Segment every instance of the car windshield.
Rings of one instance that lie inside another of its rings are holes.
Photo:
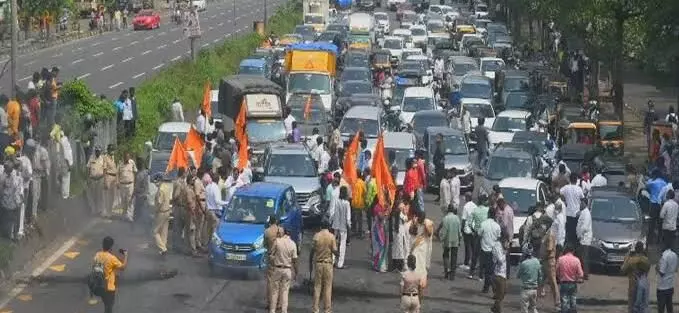
[[[592,220],[607,221],[635,222],[640,220],[639,210],[636,203],[632,199],[621,197],[612,197],[608,198],[593,198],[591,204],[591,210]]]
[[[442,33],[446,31],[444,25],[440,23],[431,23],[427,25],[428,30],[433,33]]]
[[[291,93],[323,93],[325,94],[330,93],[330,77],[326,75],[319,74],[297,73],[290,73],[288,80],[288,91]]]
[[[409,71],[416,71],[418,72],[423,71],[423,67],[421,63],[416,61],[408,61],[406,62],[401,62],[398,68],[399,71],[404,71],[402,70]]]
[[[163,174],[167,176],[167,178],[173,179],[177,177],[178,173],[176,169],[166,173],[168,162],[169,164],[169,158],[156,158],[155,154],[151,161],[149,171],[150,176],[152,176],[159,173]]]
[[[504,62],[500,60],[491,60],[487,61],[483,61],[481,65],[481,70],[484,72],[494,72],[500,70],[504,67]]]
[[[528,89],[529,83],[529,78],[527,77],[511,77],[509,78],[505,78],[503,85],[504,91],[508,92],[521,91],[525,91]]]
[[[347,83],[343,85],[342,90],[342,96],[347,97],[348,97],[354,94],[368,94],[372,93],[372,85],[369,83]]]
[[[419,115],[415,115],[412,120],[412,125],[414,132],[419,134],[423,134],[428,127],[437,126],[448,127],[448,122],[445,116],[433,116],[429,115],[425,116]]]
[[[623,138],[623,126],[621,125],[604,125],[600,124],[599,126],[600,140],[622,140]]]
[[[416,55],[421,55],[423,54],[419,51],[404,51],[402,54],[402,59],[407,60],[409,56]]]
[[[273,154],[267,159],[268,165],[266,175],[271,176],[298,177],[317,177],[317,172],[313,160],[308,154]]]
[[[529,158],[521,158],[497,156],[490,157],[490,159],[486,173],[487,177],[492,180],[499,180],[510,177],[519,177],[532,178],[532,160]]]
[[[493,124],[492,129],[494,131],[503,132],[518,131],[527,130],[526,120],[522,118],[511,118],[506,116],[504,117],[496,117]]]
[[[174,145],[175,137],[178,137],[181,142],[185,142],[184,141],[187,135],[187,132],[158,132],[153,145],[153,148],[160,151],[171,151]]]
[[[401,103],[404,95],[405,89],[409,87],[410,86],[400,85],[396,85],[393,90],[392,95],[392,103],[398,104]]]
[[[466,74],[470,71],[478,70],[477,66],[473,64],[467,63],[455,63],[453,66],[455,76],[462,76]]]
[[[294,32],[295,34],[299,34],[303,36],[315,36],[316,33],[315,32],[314,28],[311,26],[299,26],[297,27],[296,27]]]
[[[527,94],[519,93],[512,93],[508,94],[505,100],[505,109],[530,109],[531,107],[529,102],[529,98]]]
[[[356,70],[346,69],[348,70],[343,71],[340,78],[340,81],[347,81],[351,80],[364,81],[371,81],[370,75],[370,71],[368,70]]]
[[[317,41],[327,42],[331,42],[334,41],[335,37],[335,33],[322,33],[317,39]]]
[[[352,135],[356,133],[361,130],[367,137],[376,138],[378,131],[379,127],[377,120],[373,119],[349,118],[344,118],[341,123],[340,128],[340,133],[344,135]]]
[[[489,22],[490,21],[484,20],[478,20],[474,22],[474,25],[478,28],[486,28]]]
[[[401,149],[389,148],[385,148],[385,153],[386,153],[388,157],[392,150],[395,154],[395,164],[398,169],[398,171],[405,171],[406,169],[406,162],[408,158],[410,158],[414,157],[414,153],[415,153],[414,149]]]
[[[524,216],[528,214],[528,211],[531,206],[535,206],[537,202],[537,196],[535,190],[510,188],[504,187],[501,188],[502,194],[507,203],[513,208],[516,215],[522,215]]]
[[[305,17],[305,24],[323,24],[323,16],[308,15],[306,16]]]
[[[430,110],[435,109],[434,99],[429,97],[405,97],[403,101],[402,111],[407,112],[416,112],[424,110]]]
[[[413,36],[426,36],[426,31],[424,29],[420,28],[411,28],[411,32]]]
[[[492,118],[496,116],[491,105],[487,103],[465,103],[464,106],[470,114],[470,118]]]
[[[323,108],[312,106],[307,119],[304,114],[305,106],[291,106],[291,113],[295,119],[299,123],[304,123],[308,120],[309,123],[319,123],[326,120],[325,110]]]
[[[384,14],[374,14],[373,16],[376,20],[381,21],[385,20],[389,20],[389,19],[388,15]]]
[[[275,199],[255,197],[247,197],[234,195],[224,210],[224,221],[228,222],[237,223],[266,224],[269,216],[275,213]]]
[[[240,66],[238,74],[253,75],[261,75],[264,73],[264,69],[262,67],[252,66]]]
[[[347,54],[344,59],[344,63],[345,67],[363,67],[368,68],[370,67],[369,58],[365,55],[351,54]]]
[[[385,49],[397,49],[395,50],[401,49],[403,48],[403,44],[402,46],[403,41],[398,39],[386,39],[383,45]]]
[[[479,12],[488,12],[488,7],[486,6],[480,5],[476,7],[476,11]]]
[[[472,98],[491,99],[492,95],[492,88],[490,84],[463,83],[460,87],[460,92],[463,97],[468,98]]]
[[[465,142],[463,137],[451,135],[443,136],[442,145],[444,155],[463,155],[468,153]],[[436,150],[436,140],[431,140],[429,149],[433,152]]]
[[[270,120],[265,121],[257,120],[249,120],[246,125],[246,131],[248,136],[248,140],[252,143],[259,143],[281,141],[286,138],[286,133],[284,124],[282,121]]]
[[[450,7],[441,7],[442,14],[447,14],[454,11],[453,10],[451,7]]]

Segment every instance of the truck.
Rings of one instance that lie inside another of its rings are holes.
[[[325,27],[329,22],[329,0],[303,0],[303,9],[304,25],[312,25],[318,33],[322,32],[325,28]]]
[[[299,43],[290,45],[286,53],[284,64],[287,75],[286,90],[286,102],[290,99],[293,94],[315,94],[320,96],[324,108],[328,113],[332,112],[332,106],[335,100],[334,86],[336,73],[338,47],[333,44],[317,42],[318,43]]]
[[[363,42],[367,39],[370,44],[375,43],[374,24],[375,26],[374,19],[371,14],[360,12],[349,14],[350,42]]]
[[[262,157],[268,144],[278,142],[286,142],[286,131],[283,121],[283,89],[277,84],[261,76],[243,75],[232,75],[222,79],[219,86],[218,99],[218,110],[223,113],[225,118],[231,118],[235,122],[242,110],[245,110],[246,122],[245,127],[249,145],[252,150],[250,157],[251,167],[255,169],[262,167]]]

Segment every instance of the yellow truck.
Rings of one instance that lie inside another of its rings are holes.
[[[286,89],[286,101],[294,94],[318,94],[322,101],[323,105],[327,112],[331,112],[334,95],[334,79],[336,75],[337,54],[338,54],[337,48],[334,44],[326,43],[298,43],[290,46],[287,50],[285,58],[285,71],[288,75]]]

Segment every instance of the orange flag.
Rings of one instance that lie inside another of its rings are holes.
[[[195,159],[195,164],[199,169],[201,164],[205,143],[203,138],[194,127],[191,127],[189,131],[185,140],[184,145],[187,150],[193,150],[193,155]]]
[[[211,107],[211,100],[212,102],[211,93],[211,85],[209,81],[207,81],[204,87],[204,90],[202,104],[201,108],[205,113],[206,118],[210,118],[212,116]]]
[[[357,132],[349,146],[345,152],[343,163],[343,176],[351,186],[356,182],[357,178],[357,154],[359,146],[359,136],[360,132]]]
[[[372,176],[375,178],[376,182],[378,201],[380,205],[386,208],[388,204],[392,205],[394,202],[396,194],[396,187],[393,178],[392,178],[390,169],[386,160],[385,153],[384,143],[382,134],[380,134],[378,138],[373,158],[372,169]],[[389,202],[386,201],[385,197],[385,190],[389,197]]]
[[[186,150],[185,149],[178,137],[176,137],[167,167],[165,172],[169,172],[175,169],[184,168],[188,168],[189,163]]]
[[[312,95],[309,95],[305,104],[304,111],[304,119],[307,120],[311,118],[311,113],[312,99]]]
[[[243,98],[240,110],[235,122],[235,128],[234,126],[236,140],[240,143],[245,134],[246,118],[246,102],[245,98]]]
[[[246,133],[243,137],[242,141],[239,141],[238,160],[237,168],[241,170],[247,166],[249,158],[248,145],[249,145]]]

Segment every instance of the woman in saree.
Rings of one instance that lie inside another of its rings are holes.
[[[426,285],[428,271],[430,267],[434,226],[432,221],[426,218],[424,211],[418,211],[411,222],[410,229],[409,228],[411,246],[410,249],[410,253],[416,257],[417,264],[416,265],[416,271],[422,274]]]
[[[378,201],[373,208],[373,221],[371,233],[372,263],[373,269],[378,272],[388,272],[388,259],[389,237],[388,220],[391,216],[390,203],[385,207],[381,205]]]

